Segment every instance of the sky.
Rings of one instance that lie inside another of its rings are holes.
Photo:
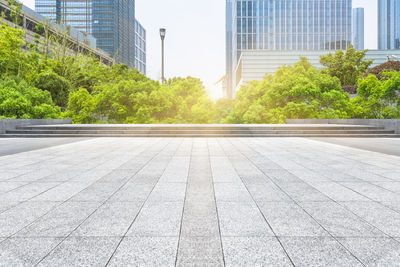
[[[147,76],[160,81],[161,73],[161,43],[159,35],[159,28],[167,28],[165,43],[165,72],[167,78],[192,76],[200,78],[204,83],[206,88],[214,99],[222,97],[222,90],[221,85],[214,85],[225,73],[225,0],[136,0],[136,16],[147,31]],[[377,0],[353,0],[353,7],[365,7],[365,49],[377,49]],[[34,10],[34,0],[22,0],[21,2]]]

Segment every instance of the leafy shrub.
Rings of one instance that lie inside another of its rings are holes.
[[[19,78],[10,77],[4,80],[0,80],[0,116],[3,118],[30,119],[35,119],[60,118],[60,108],[56,107],[53,103],[49,92],[43,91],[37,88],[30,86],[24,81]]]

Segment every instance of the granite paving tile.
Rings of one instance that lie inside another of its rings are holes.
[[[341,204],[349,210],[357,215],[386,234],[393,237],[400,237],[400,213],[384,206],[384,205],[374,202],[342,202]]]
[[[16,234],[16,236],[23,237],[66,237],[88,217],[92,213],[101,205],[97,202],[65,202],[60,205]]]
[[[222,250],[221,241],[219,237],[208,237],[185,237],[181,238],[179,242],[179,246],[177,262],[176,266],[224,266],[223,254]]]
[[[366,266],[395,266],[399,264],[400,260],[400,243],[394,239],[388,238],[339,238],[339,242],[345,247],[354,255]]]
[[[55,182],[48,182],[44,183],[30,183],[23,186],[17,188],[4,194],[0,195],[0,201],[4,202],[11,201],[26,201],[35,197],[59,185],[61,183]]]
[[[62,238],[10,238],[0,243],[0,266],[8,267],[11,266],[34,266],[39,263],[41,259],[45,256],[62,241]]]
[[[140,212],[137,218],[130,229],[127,235],[130,236],[138,236],[143,237],[148,236],[157,237],[170,237],[179,236],[180,230],[181,221],[183,209],[183,202],[172,202],[156,203],[152,202],[145,205]]]
[[[399,201],[400,203],[400,194],[397,194],[378,186],[370,183],[354,183],[346,182],[341,184],[357,192],[362,195],[375,201],[388,201],[386,202]]]
[[[258,204],[264,216],[268,222],[274,232],[278,236],[300,236],[304,237],[309,236],[329,236],[330,234],[324,229],[308,214],[299,206],[292,202],[259,202]]]
[[[217,209],[220,222],[221,236],[242,236],[246,237],[251,236],[273,236],[273,233],[255,204],[250,202],[217,202]]]
[[[369,237],[386,236],[381,231],[372,225],[368,223],[362,218],[357,216],[340,205],[334,202],[303,202],[299,203],[306,211],[309,214],[321,225],[331,234],[336,237],[357,237],[362,236]]]
[[[331,237],[280,237],[279,239],[289,256],[295,266],[341,266],[345,267],[352,266],[363,266],[360,261],[347,250],[337,241]]]
[[[275,237],[256,237],[222,237],[224,255],[226,266],[293,266],[290,260],[284,251],[284,250],[278,241]]]
[[[121,238],[117,237],[68,237],[39,263],[37,266],[63,266],[67,267],[74,266],[105,266],[120,242]]]
[[[114,254],[108,265],[109,266],[175,266],[176,257],[178,245],[178,237],[125,237]]]
[[[0,214],[0,237],[8,237],[14,234],[50,211],[56,206],[60,204],[60,202],[25,202],[7,210]]]
[[[123,236],[126,232],[136,217],[140,210],[142,203],[126,202],[111,202],[103,205],[87,218],[71,235],[74,236],[86,236],[90,237],[97,236],[101,237],[110,236]]]

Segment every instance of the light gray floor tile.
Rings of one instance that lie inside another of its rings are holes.
[[[67,267],[74,266],[105,266],[115,250],[121,239],[122,238],[110,237],[70,237],[65,240],[40,262],[39,266],[63,266]]]
[[[397,182],[374,182],[374,184],[381,187],[393,192],[400,194],[400,181]],[[399,177],[400,177],[400,172],[399,175],[398,173]],[[400,180],[400,178],[398,179]]]
[[[273,236],[273,233],[255,204],[246,202],[241,203],[237,202],[217,202],[217,209],[220,222],[221,236],[242,236],[246,237],[251,236]]]
[[[160,179],[160,183],[186,183],[188,175],[189,169],[190,157],[176,157],[172,158]]]
[[[149,197],[147,201],[150,202],[183,202],[185,198],[186,187],[186,183],[158,183],[154,188]]]
[[[302,183],[285,183],[279,184],[280,189],[283,191],[288,195],[295,201],[328,201],[332,200],[330,199],[325,195],[313,187],[305,183],[301,182]]]
[[[182,220],[181,236],[194,237],[211,237],[219,235],[219,229],[217,213],[214,203],[205,203],[197,202],[195,203],[185,203],[185,208]]]
[[[18,205],[21,202],[0,202],[0,213],[1,213],[5,211]]]
[[[297,204],[289,202],[261,202],[263,203],[258,203],[260,208],[272,229],[277,236],[329,236],[329,233],[325,230],[308,214],[300,207]]]
[[[102,206],[92,214],[72,233],[72,236],[123,236],[126,232],[136,217],[139,212],[141,207],[141,203],[127,202],[110,202],[112,203],[107,203]]]
[[[8,192],[2,195],[0,195],[0,201],[26,201],[43,193],[60,184],[56,182],[52,182],[54,183],[30,183]]]
[[[396,201],[400,202],[400,194],[397,194],[390,191],[369,183],[354,183],[346,182],[341,184],[357,192],[362,195],[375,201],[388,201],[386,202]]]
[[[139,214],[137,218],[130,229],[127,235],[130,236],[151,236],[168,237],[179,236],[182,215],[183,209],[183,202],[176,202],[154,203],[155,202],[147,204],[143,207]]]
[[[373,226],[366,222],[361,218],[355,215],[338,204],[333,202],[308,202],[299,204],[320,224],[331,234],[336,237],[361,237],[359,236],[371,237],[384,236],[384,233],[383,233]]]
[[[125,237],[118,248],[110,261],[109,266],[174,266],[176,258],[178,243],[178,237]]]
[[[276,170],[269,170],[266,172],[265,173],[270,179],[279,184],[294,183],[299,183],[303,181],[298,177],[287,170],[283,169],[278,169]]]
[[[295,266],[341,266],[345,267],[352,266],[362,266],[362,264],[348,251],[338,242],[334,238],[328,237],[283,237],[279,238],[282,244]]]
[[[63,240],[60,238],[10,238],[0,244],[0,266],[34,266],[55,247]]]
[[[247,188],[250,193],[255,201],[257,202],[270,201],[283,201],[287,202],[287,201],[291,202],[293,201],[287,194],[274,184],[271,182],[265,182],[260,184],[252,185],[248,185]]]
[[[390,238],[340,238],[339,241],[344,246],[364,264],[367,266],[397,266],[400,262],[400,243]]]
[[[251,195],[249,193],[243,183],[217,183],[214,185],[215,195],[216,201],[231,202],[253,202]]]
[[[113,195],[111,197],[108,201],[117,202],[134,202],[141,203],[145,201],[148,197],[154,187],[154,185],[141,184],[135,184],[133,181],[132,183],[128,183]]]
[[[95,202],[65,202],[36,221],[17,233],[17,236],[24,237],[66,237],[88,217],[92,213],[98,208],[100,204]]]
[[[8,192],[9,191],[16,189],[27,184],[27,182],[0,182],[0,195],[1,195]]]
[[[362,195],[338,183],[332,182],[312,182],[311,185],[316,189],[328,197],[335,201],[368,201],[369,199]]]
[[[33,222],[40,217],[44,215],[51,210],[56,206],[60,204],[59,202],[24,202],[0,214],[0,237],[8,237],[14,234]]]
[[[222,237],[224,255],[226,266],[293,266],[277,239],[274,237]]]
[[[400,213],[392,210],[386,207],[381,204],[374,202],[343,202],[342,204],[348,209],[362,218],[372,225],[379,229],[389,236],[400,237]]]
[[[91,184],[79,182],[67,182],[59,185],[39,195],[32,199],[34,201],[66,201],[86,188]]]
[[[179,247],[177,261],[177,266],[224,266],[222,247],[220,237],[181,237],[179,243]]]
[[[123,184],[122,182],[116,182],[114,183],[95,183],[80,192],[70,199],[71,201],[86,202],[98,202],[105,201],[109,198],[116,192],[118,191]]]

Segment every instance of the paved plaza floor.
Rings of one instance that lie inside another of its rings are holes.
[[[0,266],[398,266],[400,261],[400,157],[393,153],[360,147],[361,140],[355,140],[356,146],[301,138],[95,138],[82,140],[53,140],[50,146],[41,139],[0,139]],[[399,147],[400,139],[379,139],[379,143],[395,148]],[[370,144],[376,141],[363,139]]]

